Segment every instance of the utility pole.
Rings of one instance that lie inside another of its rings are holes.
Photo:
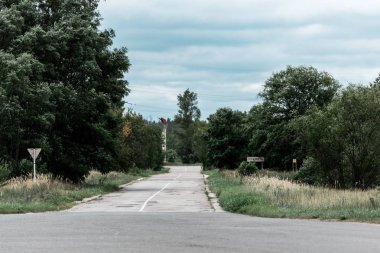
[[[163,140],[162,149],[164,153],[164,161],[166,164],[167,160],[167,153],[166,155],[167,151],[167,120],[164,118],[160,118],[160,120],[164,127],[162,132],[162,136]]]

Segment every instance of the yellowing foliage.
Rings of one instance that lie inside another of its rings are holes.
[[[125,122],[124,127],[123,125],[122,133],[124,138],[128,138],[131,134],[132,133],[132,129],[130,124],[129,122]]]

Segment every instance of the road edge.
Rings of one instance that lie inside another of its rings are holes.
[[[203,174],[203,175],[205,186],[206,195],[207,195],[209,201],[212,208],[213,210],[214,208],[214,212],[225,212],[220,206],[218,199],[215,193],[212,192],[209,187],[208,180],[209,175]]]
[[[75,205],[69,209],[66,210],[69,210],[80,204],[88,203],[89,202],[100,199],[105,195],[109,194],[111,193],[109,193],[102,195],[98,195],[87,198],[82,199],[84,200],[76,201],[74,203]],[[145,177],[141,178],[139,178],[130,182],[119,186],[119,190],[120,190],[130,185],[145,179]]]

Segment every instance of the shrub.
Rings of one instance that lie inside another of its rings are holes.
[[[258,171],[258,169],[255,163],[252,163],[244,161],[239,165],[238,171],[241,176],[248,176],[253,174]]]
[[[254,174],[258,169],[255,163],[251,163],[244,161],[239,165],[238,169],[238,173],[240,176],[240,183],[244,182],[243,181],[244,176],[248,176]]]
[[[177,157],[177,155],[176,151],[172,149],[168,149],[166,153],[167,159],[168,162],[172,162],[172,163],[176,161]]]
[[[11,169],[9,164],[7,162],[0,160],[0,183],[1,183],[9,179],[11,173]]]
[[[318,161],[312,157],[307,157],[304,161],[299,171],[295,174],[294,179],[296,181],[312,185],[319,185],[323,184],[323,179],[321,167]]]

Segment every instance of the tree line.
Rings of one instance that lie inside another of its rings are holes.
[[[152,143],[146,139],[141,141],[150,146],[146,152],[162,157],[156,146],[161,146],[161,131],[158,126],[142,120],[141,116],[131,113],[123,114],[123,98],[129,93],[128,84],[124,77],[130,66],[126,48],[112,48],[115,33],[112,29],[100,30],[101,18],[98,10],[98,0],[1,0],[0,5],[0,156],[2,168],[6,168],[9,176],[27,175],[30,171],[31,165],[27,148],[36,147],[43,148],[39,160],[39,170],[76,181],[81,180],[92,168],[104,172],[111,170],[125,170],[133,166],[144,167],[158,167],[163,163],[156,157],[144,162],[142,157],[133,155],[133,149],[125,147],[127,143],[137,149],[147,148],[136,142],[138,134],[155,139]],[[130,136],[123,133],[126,123],[131,129]]]
[[[113,39],[115,34],[112,29],[100,30],[101,17],[98,11],[98,0],[2,0],[0,4],[0,176],[7,177],[29,174],[32,167],[27,148],[39,147],[43,149],[38,162],[40,171],[79,182],[92,168],[104,172],[112,170],[128,170],[132,168],[159,168],[162,164],[164,155],[162,151],[162,125],[144,120],[142,116],[131,111],[125,112],[123,99],[129,94],[128,83],[124,77],[130,66],[126,48],[113,48]],[[292,158],[300,161],[301,168],[296,176],[297,180],[314,184],[330,185],[343,188],[356,187],[364,188],[378,185],[380,181],[380,133],[379,122],[380,77],[369,86],[354,85],[344,88],[330,74],[311,67],[290,67],[273,74],[266,82],[260,96],[263,102],[253,106],[248,113],[221,107],[205,121],[200,120],[201,113],[197,105],[197,94],[189,90],[178,96],[178,113],[173,120],[168,120],[168,160],[189,163],[201,162],[206,166],[214,166],[220,168],[236,168],[249,156],[265,156],[266,167],[281,170],[290,170]]]
[[[194,162],[202,162],[205,166],[232,169],[238,168],[240,163],[245,160],[247,156],[256,156],[265,157],[265,167],[278,170],[292,170],[292,160],[296,158],[302,168],[295,174],[295,179],[306,183],[332,186],[342,188],[351,188],[356,187],[365,188],[380,185],[380,130],[378,126],[380,122],[380,77],[369,86],[357,85],[352,84],[344,88],[328,73],[312,67],[304,66],[296,67],[288,66],[286,69],[273,74],[265,83],[263,91],[259,95],[263,102],[253,106],[249,112],[243,112],[226,108],[220,108],[205,121],[201,121],[197,118],[193,118],[191,134],[191,143],[187,141],[187,157],[192,157]],[[181,138],[177,138],[177,142],[181,143]]]

